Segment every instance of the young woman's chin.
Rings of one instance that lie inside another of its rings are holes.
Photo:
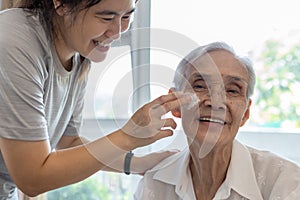
[[[86,58],[87,58],[93,62],[98,63],[104,61],[107,56],[107,53],[95,53],[91,52]]]

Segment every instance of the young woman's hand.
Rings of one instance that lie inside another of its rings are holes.
[[[143,146],[148,145],[158,140],[173,135],[173,130],[177,126],[175,121],[171,118],[162,118],[162,116],[172,110],[177,109],[191,101],[191,95],[186,95],[180,92],[175,94],[175,92],[170,94],[161,96],[157,98],[150,103],[146,104],[136,111],[128,122],[124,126],[121,131],[126,134],[129,139],[130,150],[139,147]]]

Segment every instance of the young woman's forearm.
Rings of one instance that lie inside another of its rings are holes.
[[[51,151],[49,141],[24,141],[0,138],[0,145],[2,154],[9,172],[13,180],[20,189],[26,194],[30,196],[34,196],[47,191],[78,182],[88,177],[99,170],[106,168],[112,171],[123,171],[123,163],[125,154],[129,151],[139,147],[148,145],[158,140],[172,135],[176,125],[175,121],[171,118],[161,119],[162,115],[178,107],[182,104],[187,104],[190,100],[190,96],[180,95],[180,99],[176,94],[171,94],[162,96],[141,107],[121,129],[95,141],[75,147],[55,151]],[[143,173],[168,155],[166,154],[155,155],[141,159],[133,159],[132,170],[136,173]],[[58,147],[71,146],[77,142],[68,139],[60,142]]]
[[[119,132],[115,132],[107,136],[81,146],[51,152],[48,141],[29,142],[5,139],[0,139],[2,149],[1,149],[9,171],[14,181],[21,190],[26,194],[30,196],[35,196],[44,192],[64,186],[80,181],[111,164],[118,160],[122,160],[127,152],[119,147],[109,138],[117,139],[124,141]],[[122,166],[116,166],[120,168],[115,170],[117,171],[122,170]],[[127,148],[122,144],[122,148]]]

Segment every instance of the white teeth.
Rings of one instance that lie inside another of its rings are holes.
[[[99,45],[99,41],[94,41],[94,43],[97,47]]]
[[[94,41],[94,43],[97,47],[99,45],[105,47],[110,45],[108,44],[106,44],[102,42],[96,41]]]
[[[207,121],[216,123],[225,124],[225,122],[221,120],[208,118],[200,118],[200,121]]]

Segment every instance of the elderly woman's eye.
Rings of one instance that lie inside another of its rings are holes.
[[[228,93],[237,94],[240,92],[238,90],[230,89],[231,90],[227,90]]]
[[[230,87],[226,89],[226,93],[229,95],[234,96],[240,95],[241,91],[238,87],[234,86],[232,87]]]
[[[208,87],[204,84],[194,84],[193,87],[194,90],[197,91],[205,91],[207,88]]]
[[[194,85],[194,88],[199,88],[200,89],[205,87],[202,85]]]
[[[192,85],[194,89],[203,89],[207,88],[205,81],[201,80],[197,80],[192,84],[194,85]]]

